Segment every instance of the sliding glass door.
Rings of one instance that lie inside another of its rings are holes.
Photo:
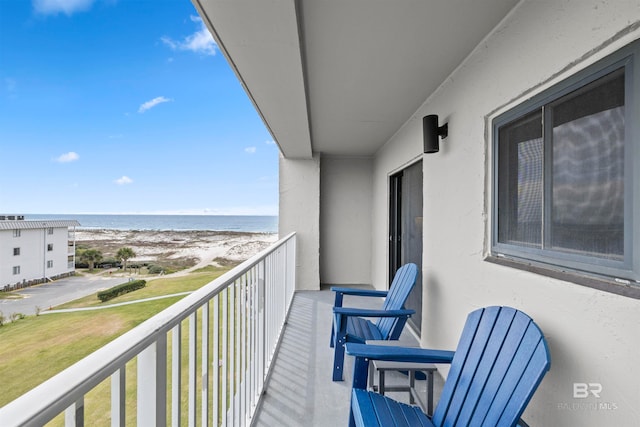
[[[418,266],[419,274],[416,285],[404,307],[417,311],[409,321],[410,326],[420,334],[421,328],[422,304],[422,244],[423,228],[422,224],[423,218],[423,183],[422,160],[391,176],[390,181],[390,234],[389,239],[390,245],[389,249],[390,259],[390,283],[398,267],[408,263],[414,263]]]

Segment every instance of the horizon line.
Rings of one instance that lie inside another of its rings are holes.
[[[67,216],[72,215],[128,215],[132,216],[136,215],[143,216],[223,216],[257,216],[278,217],[280,214],[260,213],[234,213],[230,212],[226,213],[209,212],[205,213],[201,212],[185,212],[173,211],[171,212],[93,212],[59,213],[45,213],[41,212],[39,213],[3,214],[6,215],[27,216],[32,215],[63,215]]]

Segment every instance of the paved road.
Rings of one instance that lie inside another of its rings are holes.
[[[70,277],[53,282],[15,291],[24,297],[20,299],[0,299],[0,311],[7,317],[14,313],[22,313],[28,315],[32,315],[36,313],[36,307],[40,307],[43,310],[59,305],[114,286],[118,284],[126,282],[129,278],[123,277],[82,276],[84,277]]]
[[[183,292],[153,297],[145,298],[137,300],[129,301],[107,305],[88,307],[74,308],[43,311],[42,314],[48,314],[63,313],[85,311],[92,311],[99,310],[128,305],[135,304],[156,300],[170,298],[178,296],[190,295],[194,291],[186,291]]]

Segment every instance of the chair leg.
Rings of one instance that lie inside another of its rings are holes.
[[[330,348],[334,348],[335,334],[335,326],[333,322],[332,321],[331,335],[330,344]]]
[[[342,307],[343,299],[343,294],[340,292],[336,292],[334,304],[334,308],[337,307]],[[332,322],[331,339],[330,343],[330,347],[333,348],[335,344],[335,318]]]
[[[345,337],[338,337],[336,340],[334,350],[334,356],[333,377],[333,381],[343,381],[343,371],[345,351],[344,345],[345,343]]]
[[[365,390],[367,389],[369,366],[369,361],[367,358],[359,357],[355,357],[354,363],[353,374],[353,379],[352,388]],[[381,377],[381,384],[379,385],[379,389],[382,390],[384,386],[384,377]]]

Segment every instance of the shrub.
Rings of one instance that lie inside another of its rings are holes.
[[[161,266],[153,264],[148,266],[148,273],[154,275],[159,274],[163,271],[166,270]]]
[[[11,323],[15,323],[17,320],[21,320],[25,318],[26,316],[22,313],[12,313],[10,316]]]
[[[128,293],[142,288],[146,286],[146,280],[133,280],[125,283],[100,292],[96,296],[103,302],[110,300],[120,295]]]

